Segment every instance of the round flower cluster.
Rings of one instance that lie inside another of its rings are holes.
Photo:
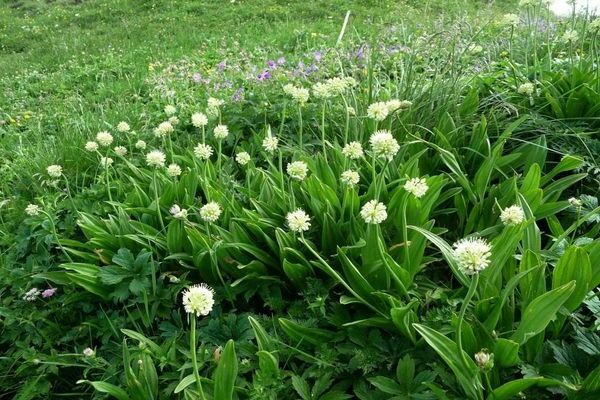
[[[125,156],[127,153],[127,148],[123,146],[116,146],[114,149],[115,153],[120,156]]]
[[[581,207],[583,203],[582,202],[581,200],[574,197],[572,197],[568,199],[569,204],[574,207],[577,208]]]
[[[106,147],[112,144],[113,140],[113,137],[109,132],[103,131],[97,133],[96,138],[97,142],[102,146]]]
[[[101,167],[106,168],[110,166],[114,163],[114,160],[112,158],[103,156],[103,157],[100,158],[100,162],[99,162]]]
[[[521,207],[516,205],[511,206],[506,208],[501,211],[500,218],[503,224],[508,226],[517,225],[524,221],[525,217],[524,211]]]
[[[478,237],[471,237],[469,238],[464,238],[453,244],[453,253],[458,263],[460,270],[467,275],[472,275],[478,273],[486,268],[490,263],[491,251],[491,247],[486,240]]]
[[[208,123],[208,118],[204,113],[198,112],[199,113],[194,113],[191,117],[192,125],[198,128],[205,127]]]
[[[380,158],[384,158],[391,161],[395,155],[396,155],[400,148],[399,144],[392,135],[390,131],[384,130],[380,130],[371,135],[370,140],[371,148],[375,156]]]
[[[212,156],[213,152],[213,150],[211,146],[206,144],[200,143],[194,148],[194,154],[198,157],[203,160],[207,160]]]
[[[407,181],[404,186],[405,190],[413,195],[417,198],[421,198],[425,195],[429,188],[427,184],[425,179],[421,178],[414,178]]]
[[[82,353],[85,357],[91,357],[95,356],[95,351],[92,349],[88,347],[89,348],[84,349]]]
[[[174,218],[179,219],[186,219],[188,214],[188,213],[187,209],[182,209],[179,205],[175,204],[170,208],[170,213],[172,214]]]
[[[298,87],[291,84],[286,84],[283,88],[284,93],[288,95],[295,101],[301,105],[307,104],[309,97],[309,90],[305,88]]]
[[[386,102],[386,105],[388,109],[388,113],[391,113],[397,111],[401,111],[407,109],[412,106],[412,102],[405,100],[404,100],[393,99]]]
[[[146,163],[151,167],[157,168],[164,167],[166,159],[165,155],[162,151],[158,150],[153,150],[146,155]]]
[[[58,165],[51,165],[47,167],[47,172],[49,176],[54,178],[58,178],[62,176],[62,166]]]
[[[243,166],[247,164],[251,159],[251,157],[249,153],[245,152],[239,152],[241,153],[237,153],[235,158],[236,162]]]
[[[167,167],[167,174],[171,177],[176,177],[180,175],[181,175],[182,171],[181,167],[177,164],[173,163]]]
[[[588,28],[593,32],[600,31],[600,18],[595,18],[594,20],[589,23]]]
[[[33,288],[24,294],[23,299],[23,300],[31,302],[32,301],[34,301],[40,296],[41,292],[38,288]]]
[[[286,217],[287,224],[291,231],[298,233],[308,231],[311,225],[310,222],[310,218],[303,209],[297,209],[296,210],[287,214]]]
[[[168,120],[169,123],[174,126],[180,123],[178,116],[171,116]]]
[[[288,164],[286,169],[289,176],[293,179],[301,181],[305,179],[308,173],[308,167],[306,163],[301,161],[295,161]]]
[[[93,152],[98,150],[99,146],[97,142],[93,141],[88,141],[85,145],[85,149],[88,151]]]
[[[529,82],[521,84],[518,88],[518,93],[523,95],[532,96],[535,91],[535,85],[530,82]]]
[[[479,368],[484,371],[489,371],[493,368],[494,362],[494,355],[489,353],[487,349],[482,349],[482,350],[474,355],[474,358]]]
[[[202,284],[190,286],[183,294],[182,302],[184,306],[185,310],[188,314],[194,314],[198,317],[207,315],[211,312],[214,305],[214,290],[203,282]]]
[[[561,41],[565,43],[572,43],[577,41],[579,37],[579,34],[574,30],[568,30],[561,36]]]
[[[326,83],[321,82],[317,82],[319,83],[314,84],[312,88],[313,95],[317,98],[320,99],[327,99],[333,97],[335,94],[330,85]]]
[[[164,107],[164,111],[167,116],[171,116],[175,114],[177,111],[175,106],[171,105],[167,105]]]
[[[376,200],[372,200],[364,204],[360,212],[361,216],[367,224],[379,224],[387,219],[387,210],[386,206],[382,203]]]
[[[278,138],[273,136],[269,134],[262,142],[262,146],[267,152],[272,153],[276,151],[278,146]]]
[[[34,204],[29,204],[25,209],[25,213],[30,216],[38,216],[41,210],[39,206]]]
[[[200,208],[200,216],[204,221],[209,222],[213,222],[217,221],[222,212],[221,208],[219,204],[215,202],[210,202]]]
[[[224,101],[223,100],[211,97],[209,97],[207,101],[207,106],[210,108],[217,108],[221,107],[224,103]]]
[[[229,135],[229,131],[227,125],[219,124],[214,129],[213,133],[216,139],[221,140],[225,139]]]
[[[347,170],[343,172],[342,173],[340,179],[342,183],[348,186],[349,187],[353,187],[357,185],[359,183],[360,179],[359,173],[355,171],[351,170]]]
[[[503,16],[500,22],[501,25],[514,27],[517,26],[520,22],[520,18],[517,14],[509,13]]]
[[[146,147],[146,142],[142,140],[138,140],[135,145],[136,148],[142,150],[144,150]]]
[[[377,102],[370,105],[367,109],[367,115],[368,117],[377,121],[382,121],[386,119],[389,113],[389,108],[387,102]]]
[[[354,160],[359,158],[363,156],[364,152],[361,143],[357,141],[353,141],[345,145],[343,149],[342,150],[342,154],[346,157]]]
[[[165,137],[168,134],[172,133],[174,130],[173,126],[169,121],[165,121],[161,123],[154,130],[154,135],[159,138]]]
[[[118,123],[116,127],[117,131],[122,133],[129,132],[130,130],[130,126],[127,122],[123,121],[122,121]]]

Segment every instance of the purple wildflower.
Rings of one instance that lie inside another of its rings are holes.
[[[314,57],[317,62],[321,61],[322,57],[322,53],[321,51],[318,51],[314,52]]]
[[[243,100],[244,93],[244,89],[245,88],[241,87],[237,89],[232,96],[232,101],[235,102],[239,102]]]
[[[196,72],[192,76],[193,81],[197,83],[200,83],[201,79],[202,79],[200,74]]]
[[[217,69],[218,67],[219,71],[223,71],[226,67],[226,60],[221,61],[218,65],[217,63]]]
[[[271,60],[270,59],[267,63],[268,68],[271,69],[276,69],[277,67],[277,65],[275,61]]]
[[[267,80],[271,78],[271,75],[269,71],[267,70],[265,70],[259,74],[257,78],[258,81],[262,81]]]
[[[277,64],[279,65],[283,65],[287,62],[286,61],[284,57],[280,57],[277,61]]]
[[[57,288],[51,288],[44,290],[41,295],[43,298],[47,298],[51,297],[57,292]]]

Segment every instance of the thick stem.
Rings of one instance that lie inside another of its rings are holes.
[[[456,338],[458,349],[459,354],[465,366],[467,365],[467,361],[464,354],[462,342],[462,325],[466,311],[470,302],[474,295],[477,287],[479,278],[479,274],[477,272],[473,277],[467,294],[461,308],[457,325],[456,334]]]
[[[193,372],[196,383],[197,389],[201,399],[206,399],[203,391],[199,373],[198,368],[196,350],[196,315],[191,313],[191,322],[190,345],[190,349],[192,362]]]

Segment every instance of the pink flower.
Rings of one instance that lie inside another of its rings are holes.
[[[57,289],[58,288],[51,288],[47,289],[42,292],[42,296],[43,298],[47,298],[51,297],[56,293]]]

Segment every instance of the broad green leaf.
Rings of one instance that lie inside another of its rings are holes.
[[[486,399],[489,400],[512,400],[519,393],[535,385],[544,387],[549,386],[564,386],[562,382],[552,379],[541,377],[535,377],[533,378],[524,378],[511,381],[493,390]]]
[[[90,384],[93,388],[99,392],[108,394],[112,396],[118,400],[131,400],[126,391],[119,387],[109,383],[101,381],[97,381],[79,380],[77,384],[85,383]]]
[[[590,260],[588,254],[583,248],[572,246],[561,256],[553,272],[553,276],[552,285],[553,289],[575,280],[576,285],[575,289],[568,300],[564,303],[564,307],[571,311],[576,310],[584,299],[591,288],[589,287],[592,277],[592,272]]]
[[[236,356],[234,340],[230,339],[225,346],[214,375],[214,399],[230,400],[233,399],[234,386],[238,371],[238,361]]]

